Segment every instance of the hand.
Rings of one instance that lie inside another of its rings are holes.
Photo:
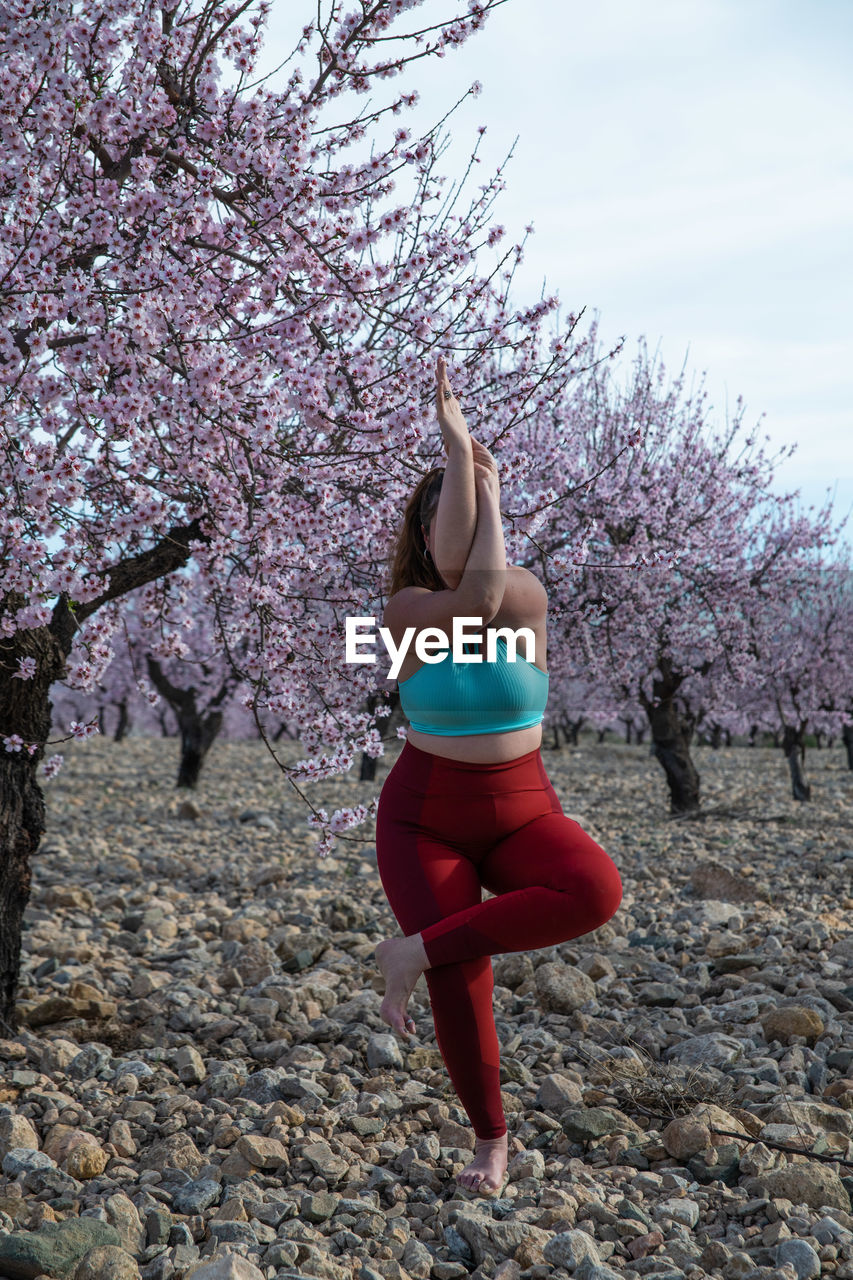
[[[497,465],[494,457],[489,450],[472,436],[470,436],[472,446],[473,460],[482,464],[488,467],[494,468],[497,473]]]
[[[500,493],[498,471],[493,458],[484,450],[488,457],[488,461],[474,459],[474,471],[475,489],[478,501],[482,497],[486,500],[493,499],[498,506]]]
[[[439,355],[436,370],[436,405],[438,419],[446,449],[455,443],[467,443],[470,439],[467,426],[458,400],[452,392],[447,374],[445,358]]]

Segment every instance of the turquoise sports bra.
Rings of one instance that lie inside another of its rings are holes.
[[[449,651],[437,663],[425,663],[410,677],[398,683],[401,706],[413,730],[442,737],[494,733],[534,726],[543,720],[549,689],[549,674],[517,654],[514,664],[507,659],[505,636],[497,635],[497,660],[454,664]]]

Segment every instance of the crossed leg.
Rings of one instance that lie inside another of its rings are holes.
[[[621,901],[622,887],[617,868],[610,858],[575,821],[557,811],[538,817],[495,844],[475,866],[470,858],[435,838],[417,833],[417,860],[406,860],[405,878],[382,879],[395,915],[407,936],[419,932],[428,963],[425,974],[434,1016],[437,1041],[452,1081],[478,1137],[494,1138],[506,1131],[500,1099],[499,1050],[492,1008],[493,982],[490,955],[546,947],[589,932],[611,917]],[[497,896],[482,902],[482,885]]]

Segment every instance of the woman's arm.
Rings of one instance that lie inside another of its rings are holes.
[[[452,443],[449,448],[436,516],[432,553],[436,567],[449,588],[455,589],[461,580],[473,542],[477,521],[477,508],[474,479],[473,455],[470,443],[466,446],[461,443]]]
[[[436,567],[451,590],[459,585],[473,542],[477,520],[477,506],[475,490],[472,442],[458,401],[451,391],[444,358],[439,356],[436,370],[437,414],[447,455],[444,474],[436,516],[435,533],[431,551]]]
[[[486,626],[501,608],[507,581],[506,551],[499,502],[499,485],[496,465],[490,457],[488,462],[475,462],[474,468],[477,509],[477,523],[474,539],[457,592],[459,599],[457,615],[480,616]]]

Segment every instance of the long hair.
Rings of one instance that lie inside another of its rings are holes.
[[[446,589],[446,585],[437,570],[431,557],[426,555],[426,547],[421,529],[421,524],[428,530],[438,505],[444,474],[444,468],[436,467],[427,472],[416,487],[407,504],[395,549],[389,559],[389,579],[386,585],[389,598],[405,587],[418,586],[438,591]]]

